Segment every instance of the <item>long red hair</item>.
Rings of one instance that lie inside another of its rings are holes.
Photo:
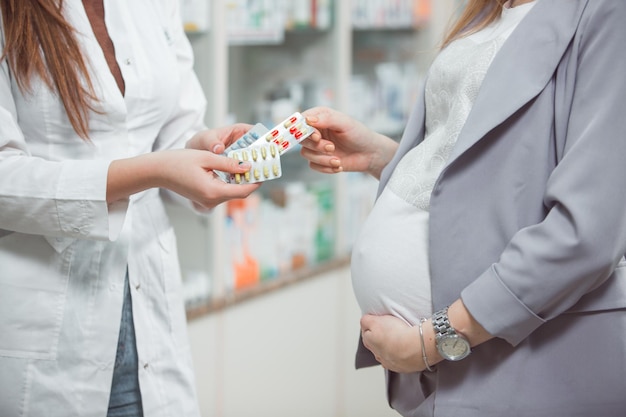
[[[26,93],[31,92],[33,76],[39,76],[49,88],[58,94],[66,110],[70,123],[81,138],[88,140],[89,136],[88,122],[89,112],[96,100],[92,82],[73,27],[67,22],[63,15],[63,0],[0,0],[0,7],[3,21],[5,44],[0,60],[6,59],[20,89]]]
[[[455,22],[447,33],[442,43],[442,48],[446,46],[454,40],[478,31],[491,23],[501,16],[503,6],[507,0],[468,0],[466,5],[463,8],[459,17]]]

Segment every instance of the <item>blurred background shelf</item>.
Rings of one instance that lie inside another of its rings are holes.
[[[166,207],[177,233],[192,351],[202,415],[213,417],[281,416],[328,417],[389,417],[398,415],[386,405],[383,373],[379,367],[355,372],[353,364],[361,312],[352,293],[349,261],[352,244],[373,202],[378,182],[360,173],[325,175],[312,171],[296,149],[282,157],[283,176],[267,183],[248,199],[220,205],[208,214],[195,215],[177,206]],[[399,141],[414,100],[449,18],[460,1],[456,0],[181,0],[183,20],[196,57],[195,68],[208,100],[206,124],[213,127],[239,122],[273,125],[294,112],[321,105],[342,111]]]
[[[188,304],[187,313],[188,320],[194,320],[199,319],[208,314],[215,313],[228,308],[278,290],[285,289],[293,284],[300,283],[320,276],[331,271],[338,270],[349,266],[349,257],[335,258],[317,265],[300,267],[282,275],[276,279],[265,281],[258,285],[244,287],[221,298],[207,301],[203,300],[196,301],[192,299]]]
[[[261,123],[272,126],[294,112],[317,106],[329,106],[349,114],[374,129],[395,139],[399,139],[426,70],[436,51],[435,47],[452,9],[454,0],[402,0],[390,1],[368,0],[339,1],[327,0],[181,0],[183,17],[196,57],[195,67],[209,101],[206,121],[209,126],[219,126],[236,122]],[[314,272],[318,264],[347,257],[359,226],[372,205],[376,187],[375,181],[360,174],[322,175],[311,170],[295,149],[283,158],[283,178],[266,183],[253,199],[221,205],[209,215],[195,216],[174,207],[169,209],[180,236],[179,247],[187,300],[193,311],[191,318],[198,317],[198,311],[212,312],[219,306],[228,306],[243,287],[258,286],[258,293],[263,293],[272,280],[292,275],[303,266]],[[261,230],[269,222],[273,224],[271,230]],[[206,307],[198,309],[197,304],[205,303]]]

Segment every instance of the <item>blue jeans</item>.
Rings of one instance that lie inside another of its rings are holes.
[[[129,282],[127,273],[125,283],[124,298],[121,323],[120,327],[116,358],[114,370],[107,417],[143,417],[143,412],[138,377],[138,358],[137,353]]]

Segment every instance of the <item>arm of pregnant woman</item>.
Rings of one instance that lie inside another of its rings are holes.
[[[408,325],[405,320],[389,315],[378,316],[372,315],[364,315],[361,319],[361,332],[364,345],[371,351],[384,368],[393,371],[403,373],[422,371],[426,369],[423,353],[428,361],[428,365],[432,366],[443,360],[435,345],[435,333],[431,319],[426,320],[423,324],[423,332],[425,352],[421,350],[420,336],[417,327]],[[448,309],[449,320],[453,328],[468,339],[472,347],[491,339],[492,337],[471,315],[459,298]]]

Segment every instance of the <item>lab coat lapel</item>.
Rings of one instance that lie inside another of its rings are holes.
[[[486,75],[473,107],[459,136],[448,163],[450,165],[491,130],[500,124],[540,93],[550,80],[574,34],[581,14],[588,0],[540,0],[510,36],[494,59]]]

